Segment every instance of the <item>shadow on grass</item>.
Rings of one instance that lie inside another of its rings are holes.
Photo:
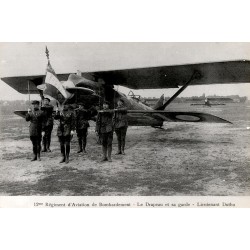
[[[81,196],[93,196],[112,195],[150,195],[148,196],[157,195],[169,195],[177,193],[189,194],[194,191],[198,192],[197,187],[193,185],[193,180],[187,178],[181,179],[176,176],[170,176],[166,174],[159,176],[158,174],[154,175],[147,175],[141,176],[139,172],[129,172],[121,171],[111,176],[104,176],[103,172],[95,169],[81,170],[69,167],[65,167],[55,170],[44,172],[44,176],[35,183],[30,183],[26,181],[20,182],[6,182],[0,184],[0,189],[2,193],[6,193],[8,195],[23,195],[27,196],[36,195],[51,195],[55,196],[62,195]],[[139,194],[134,191],[139,189]]]

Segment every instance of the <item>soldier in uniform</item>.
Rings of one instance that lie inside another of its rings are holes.
[[[41,109],[44,113],[45,117],[44,126],[44,130],[43,130],[45,133],[43,137],[43,148],[42,152],[51,152],[50,147],[51,139],[51,135],[53,128],[53,116],[52,118],[53,110],[53,106],[48,103],[50,103],[50,99],[48,98],[44,98],[43,103],[43,107],[42,105]]]
[[[86,110],[83,104],[84,103],[79,103],[79,107],[77,111],[76,109],[76,129],[78,140],[79,145],[79,149],[77,153],[81,153],[82,152],[86,153],[87,136],[89,124],[88,120],[90,119],[90,111]]]
[[[206,97],[205,101],[204,105],[205,103],[205,107],[206,106],[212,107],[211,106],[210,102]]]
[[[30,125],[29,129],[30,135],[30,140],[32,141],[33,147],[33,159],[30,161],[34,161],[36,160],[41,161],[40,157],[41,147],[42,131],[44,124],[44,116],[43,112],[39,109],[39,101],[32,101],[33,108],[32,109],[28,109],[28,113],[26,115],[26,121],[30,121]]]
[[[115,109],[113,120],[114,124],[115,132],[117,136],[118,146],[118,150],[116,154],[116,155],[121,154],[125,155],[124,148],[125,150],[125,142],[126,134],[128,126],[127,113],[127,109],[124,105],[124,101],[121,99],[119,99],[117,105],[117,109]]]
[[[62,157],[60,163],[64,163],[62,162],[68,163],[69,161],[70,147],[70,142],[75,130],[75,116],[73,111],[69,109],[69,105],[65,104],[62,111],[60,113],[58,109],[56,109],[56,112],[55,119],[60,121],[57,132],[57,135],[59,139]]]
[[[104,102],[103,106],[103,110],[98,111],[97,119],[96,124],[96,132],[100,135],[101,135],[102,148],[103,152],[103,157],[102,161],[107,161],[111,162],[112,143],[113,139],[113,120],[112,122],[113,114],[113,110],[109,110],[109,104],[108,102]]]

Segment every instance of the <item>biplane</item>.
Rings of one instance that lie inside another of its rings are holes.
[[[216,62],[192,64],[151,67],[142,68],[120,69],[92,72],[80,72],[74,73],[70,72],[63,74],[56,74],[51,66],[47,50],[48,63],[46,75],[37,75],[6,77],[2,78],[3,81],[22,94],[38,94],[51,97],[55,99],[59,105],[83,103],[87,107],[100,107],[104,100],[109,102],[113,110],[118,99],[122,99],[128,109],[128,121],[130,126],[144,126],[161,127],[164,122],[197,122],[230,123],[230,122],[222,118],[207,113],[191,112],[171,112],[167,110],[167,106],[181,93],[189,86],[197,85],[220,84],[233,84],[250,82],[250,61],[244,60]],[[158,101],[153,108],[149,107],[140,100],[140,96],[134,95],[132,91],[127,96],[115,89],[115,85],[124,86],[131,89],[146,89],[177,88],[176,92],[170,99],[164,102],[163,95]],[[16,111],[14,112],[24,118],[26,111]]]
[[[228,98],[205,98],[203,102],[201,103],[192,103],[189,105],[194,106],[204,106],[208,107],[217,106],[225,105],[227,104],[223,103],[223,101],[227,101],[228,100],[233,101],[232,99]]]

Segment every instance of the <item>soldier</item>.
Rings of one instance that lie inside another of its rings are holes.
[[[76,109],[76,129],[78,140],[79,145],[79,149],[77,153],[81,153],[82,152],[86,153],[87,136],[89,124],[88,120],[90,119],[90,111],[86,110],[83,104],[84,103],[79,103],[79,107],[77,111]]]
[[[113,137],[113,122],[112,124],[113,111],[111,110],[109,110],[109,104],[108,102],[104,102],[103,106],[103,110],[98,111],[97,119],[96,124],[96,131],[100,136],[101,134],[101,140],[103,153],[103,157],[102,161],[107,161],[111,162],[112,143]]]
[[[121,99],[119,99],[117,105],[118,105],[116,110],[115,108],[115,111],[113,119],[114,124],[115,132],[117,136],[118,146],[118,150],[116,154],[116,155],[121,154],[125,155],[124,148],[125,150],[125,142],[126,134],[128,126],[127,115],[127,109],[124,105],[124,101]]]
[[[75,116],[73,111],[69,109],[69,105],[65,104],[62,111],[60,113],[58,109],[56,109],[56,112],[55,119],[60,121],[57,132],[57,135],[59,139],[62,157],[61,161],[59,162],[61,163],[66,162],[64,163],[69,163],[70,143],[70,142],[75,130]]]
[[[42,105],[41,110],[44,112],[45,116],[44,126],[44,130],[43,130],[45,133],[43,137],[43,148],[42,152],[51,152],[50,147],[51,139],[51,135],[53,128],[53,116],[52,118],[53,110],[53,106],[48,103],[50,103],[50,99],[48,98],[44,98],[43,103],[43,107]]]
[[[28,113],[26,115],[26,121],[30,121],[30,125],[29,129],[30,135],[30,140],[32,141],[33,147],[33,159],[30,161],[34,161],[36,160],[41,161],[40,157],[41,147],[42,131],[44,123],[44,116],[43,112],[39,109],[39,101],[32,101],[33,108],[32,109],[28,109]]]
[[[206,97],[205,101],[204,105],[205,103],[205,107],[206,106],[212,107],[211,106],[210,102]]]

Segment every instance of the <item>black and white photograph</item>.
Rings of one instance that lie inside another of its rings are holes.
[[[0,196],[58,196],[133,197],[226,196],[250,196],[250,190],[250,90],[250,43],[119,43],[34,43],[0,43],[0,117]]]
[[[248,244],[250,196],[249,172],[250,104],[250,64],[249,7],[246,1],[217,1],[179,0],[135,1],[94,0],[50,1],[13,0],[1,1],[0,80],[0,193],[1,249],[166,249],[245,249]]]

